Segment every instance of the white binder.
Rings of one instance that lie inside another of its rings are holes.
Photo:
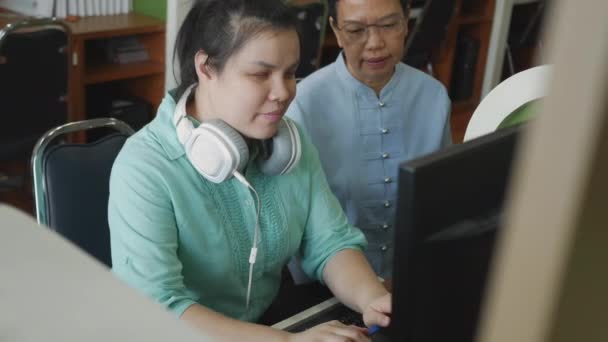
[[[101,15],[103,15],[104,16],[109,14],[109,0],[97,0],[101,2],[100,7],[101,11]]]
[[[85,0],[78,0],[77,6],[78,16],[84,17],[85,15],[86,17],[86,9]]]
[[[129,1],[127,0],[120,0],[121,11],[119,11],[123,14],[128,14],[130,11],[129,5]]]
[[[102,15],[101,8],[101,4],[103,0],[93,0],[94,11],[93,9],[93,11],[95,16],[99,16]]]
[[[86,11],[85,9],[86,16],[91,16],[95,15],[94,10],[93,0],[87,0],[85,1]]]
[[[77,0],[67,0],[68,4],[68,15],[73,16],[77,16],[78,14],[78,7]]]
[[[55,0],[55,5],[54,16],[55,16],[59,18],[65,18],[67,15],[67,0]]]

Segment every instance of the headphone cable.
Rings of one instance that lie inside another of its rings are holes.
[[[260,223],[261,201],[259,195],[255,189],[251,185],[242,174],[235,170],[234,176],[237,180],[248,187],[252,191],[255,196],[257,200],[257,209],[256,222],[252,246],[250,253],[249,260],[249,269],[247,290],[246,299],[246,316],[249,321],[250,319],[250,301],[252,285],[253,268],[256,261],[257,255],[257,247],[259,236],[261,235],[260,228]]]

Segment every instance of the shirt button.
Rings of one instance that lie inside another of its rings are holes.
[[[388,250],[388,246],[384,245],[382,245],[380,249],[384,252]]]
[[[390,157],[389,153],[384,153],[381,155],[382,159],[386,159]]]
[[[381,101],[379,101],[378,104],[380,107],[384,107],[385,105],[385,103]]]
[[[383,206],[386,208],[392,207],[391,206],[390,200],[389,202],[388,200],[384,202]]]
[[[382,134],[387,134],[391,131],[387,128],[383,128],[381,131]]]
[[[384,230],[387,230],[389,227],[390,226],[386,223],[385,223],[380,227]]]
[[[384,178],[384,183],[391,183],[392,181],[391,177],[388,177]]]

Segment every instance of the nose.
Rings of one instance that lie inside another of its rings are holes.
[[[283,78],[274,82],[270,93],[269,94],[269,100],[272,101],[282,102],[286,101],[291,98],[294,91],[295,85],[295,79],[287,79]]]
[[[374,26],[372,26],[367,28],[368,32],[368,35],[366,43],[366,48],[369,49],[376,49],[384,47],[385,42],[383,37],[381,33],[379,32],[379,28]]]

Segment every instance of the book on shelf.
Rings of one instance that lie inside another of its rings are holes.
[[[463,34],[458,37],[455,55],[452,78],[450,86],[450,94],[453,101],[464,101],[472,97],[475,77],[475,71],[479,52],[480,44],[479,40],[469,35]]]
[[[78,0],[77,3],[77,15],[83,17],[87,15],[86,12],[85,0]]]
[[[135,50],[133,51],[125,51],[114,54],[113,61],[115,63],[122,64],[126,64],[130,63],[147,61],[150,58],[146,50]]]
[[[77,0],[66,0],[67,2],[68,13],[66,13],[70,16],[77,16],[78,14]]]
[[[54,15],[55,16],[59,18],[64,18],[67,16],[68,12],[67,4],[67,0],[55,0],[55,4]]]
[[[141,62],[149,60],[149,55],[147,50],[143,44],[138,40],[136,36],[127,36],[125,37],[120,37],[108,39],[105,46],[107,60],[113,63],[126,64],[136,62]]]

